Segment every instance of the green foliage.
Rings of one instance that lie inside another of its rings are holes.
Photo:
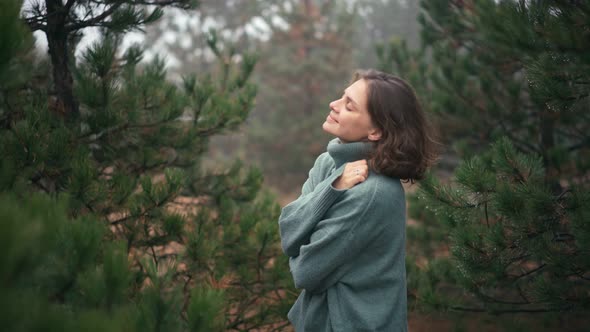
[[[590,9],[586,2],[542,1],[509,1],[475,0],[450,3],[424,0],[421,4],[422,49],[412,51],[402,42],[394,41],[377,49],[382,69],[398,73],[410,81],[424,101],[424,105],[444,128],[443,139],[464,159],[454,171],[451,179],[437,179],[433,174],[420,184],[419,204],[409,211],[425,219],[419,225],[427,235],[409,231],[407,236],[432,241],[434,233],[445,233],[446,237],[426,246],[444,248],[447,242],[451,257],[438,257],[427,250],[417,253],[429,261],[424,267],[409,269],[410,280],[424,280],[425,284],[413,283],[418,302],[435,308],[500,313],[562,311],[581,311],[588,308],[588,229],[585,225],[588,219],[588,164],[590,119],[587,115],[590,71],[589,44],[580,32],[588,27]],[[437,263],[455,265],[455,273],[438,272],[439,279],[429,277]],[[431,221],[432,216],[419,211],[423,206],[436,215],[437,222]],[[457,286],[469,292],[469,296],[462,295]]]
[[[44,195],[35,194],[25,200],[3,193],[0,197],[0,219],[3,227],[1,248],[4,252],[0,264],[0,287],[3,295],[0,304],[3,327],[12,331],[20,330],[25,331],[42,328],[47,331],[58,331],[99,330],[107,328],[117,331],[132,331],[125,322],[124,313],[131,315],[129,298],[124,293],[130,289],[129,276],[131,272],[127,262],[126,253],[122,246],[113,245],[101,251],[99,244],[105,232],[105,226],[94,218],[71,219],[67,215],[67,208],[63,200],[56,201]]]
[[[168,81],[164,62],[157,57],[149,63],[142,62],[143,50],[137,45],[121,51],[122,32],[138,29],[158,18],[164,5],[185,7],[190,1],[176,0],[148,7],[134,1],[99,1],[103,7],[83,1],[55,2],[45,10],[35,4],[22,15],[33,31],[43,22],[52,52],[69,54],[75,46],[56,42],[55,30],[65,31],[70,42],[88,26],[101,26],[101,37],[74,61],[60,62],[51,57],[52,76],[39,60],[32,61],[27,42],[31,37],[17,16],[1,16],[0,45],[1,72],[14,67],[25,79],[18,81],[0,80],[0,155],[0,201],[4,260],[1,265],[3,298],[1,302],[7,316],[1,318],[8,330],[32,330],[40,328],[67,330],[176,331],[249,330],[284,321],[284,302],[293,302],[284,292],[292,287],[289,278],[276,278],[285,274],[286,265],[278,266],[273,261],[280,253],[276,221],[279,211],[274,198],[261,191],[262,175],[258,169],[245,169],[239,160],[229,167],[208,171],[201,166],[211,136],[235,129],[246,119],[256,94],[256,87],[248,81],[256,61],[255,55],[219,52],[221,75],[202,73],[186,78],[182,89]],[[16,13],[18,2],[2,2],[0,13]],[[71,15],[53,21],[49,18],[69,11]],[[210,47],[215,48],[217,42],[213,37]],[[14,42],[15,35],[26,42]],[[73,84],[67,84],[69,72]]]
[[[422,187],[421,193],[424,200],[433,205],[430,209],[444,215],[451,245],[451,252],[460,273],[459,280],[460,285],[473,292],[487,305],[487,309],[494,312],[513,311],[531,307],[541,310],[585,309],[583,274],[590,268],[586,259],[581,258],[586,250],[584,242],[571,240],[588,237],[587,230],[580,229],[573,233],[576,224],[574,220],[569,221],[566,216],[568,212],[581,213],[588,208],[571,202],[562,195],[554,195],[544,180],[544,170],[541,159],[517,152],[507,138],[497,142],[484,158],[475,157],[463,163],[455,173],[455,184],[449,185],[428,183]],[[482,163],[486,158],[490,161]]]
[[[0,78],[5,84],[7,88],[19,83],[19,79],[23,76],[17,72],[23,68],[17,68],[12,60],[15,57],[21,55],[32,46],[32,39],[30,34],[27,29],[21,21],[17,20],[22,3],[22,1],[5,1],[0,6],[0,31],[4,31],[8,34],[0,40]]]
[[[408,261],[408,287],[422,308],[438,310],[486,310],[493,313],[577,310],[583,310],[589,303],[584,297],[587,287],[584,283],[584,273],[589,269],[584,239],[588,238],[588,230],[576,228],[576,218],[566,219],[569,212],[585,214],[587,208],[579,204],[577,199],[586,200],[573,192],[558,196],[554,195],[544,182],[542,160],[516,151],[507,138],[497,142],[485,155],[465,161],[457,170],[452,184],[441,184],[431,178],[423,184],[419,192],[420,202],[446,222],[432,228],[421,229],[422,237],[410,228],[407,235],[412,242],[421,241],[410,248],[410,252],[416,252],[422,257],[436,257],[423,267],[415,268],[415,258]],[[442,255],[440,246],[448,241],[452,260]],[[474,294],[475,298],[467,297],[452,286],[460,286]],[[431,236],[447,231],[448,240]],[[466,176],[471,172],[480,176]],[[438,246],[438,251],[430,249]],[[472,170],[478,164],[477,170]]]
[[[219,290],[207,289],[201,289],[196,287],[192,290],[190,303],[187,310],[189,329],[191,331],[222,331],[222,321],[221,317],[216,317],[219,313],[225,304],[224,299],[223,292]]]

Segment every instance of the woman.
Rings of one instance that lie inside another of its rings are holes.
[[[370,70],[357,73],[341,98],[330,103],[330,112],[323,125],[324,131],[337,137],[328,143],[327,151],[317,158],[299,198],[283,208],[279,221],[282,249],[289,258],[290,268],[296,287],[303,290],[287,316],[297,331],[407,331],[405,252],[405,195],[400,180],[413,181],[423,178],[425,172],[435,159],[430,129],[412,88],[400,78],[381,72]]]

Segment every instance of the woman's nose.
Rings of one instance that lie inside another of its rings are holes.
[[[337,104],[338,100],[335,100],[329,103],[329,105],[330,109],[335,112],[338,113]]]

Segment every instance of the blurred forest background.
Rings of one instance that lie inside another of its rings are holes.
[[[198,14],[170,11],[159,23],[148,28],[144,40],[151,50],[165,56],[171,65],[167,71],[173,79],[188,73],[216,70],[218,66],[214,57],[201,56],[210,52],[204,38],[211,27],[238,52],[256,51],[258,61],[251,80],[259,87],[255,103],[245,123],[235,132],[212,139],[210,165],[226,162],[236,157],[261,169],[264,175],[266,185],[274,189],[283,204],[297,197],[316,156],[324,151],[330,137],[322,131],[321,126],[328,111],[328,103],[337,98],[348,84],[356,68],[375,68],[379,65],[375,45],[387,43],[392,39],[405,40],[413,49],[419,46],[418,1],[372,1],[368,0],[348,1],[201,1]]]
[[[435,0],[3,0],[0,4],[0,236],[0,325],[8,331],[291,331],[285,316],[299,292],[293,286],[286,258],[280,250],[277,226],[280,207],[296,198],[312,164],[331,138],[320,129],[332,100],[340,96],[356,68],[375,68],[398,75],[411,82],[438,130],[442,145],[440,161],[426,180],[406,187],[408,201],[407,256],[409,320],[410,331],[586,331],[590,304],[590,7],[588,1]]]

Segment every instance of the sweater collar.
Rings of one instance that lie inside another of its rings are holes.
[[[360,142],[342,143],[337,137],[329,142],[327,149],[330,156],[331,156],[335,163],[336,169],[346,163],[368,158],[369,154],[373,148],[373,142]]]

